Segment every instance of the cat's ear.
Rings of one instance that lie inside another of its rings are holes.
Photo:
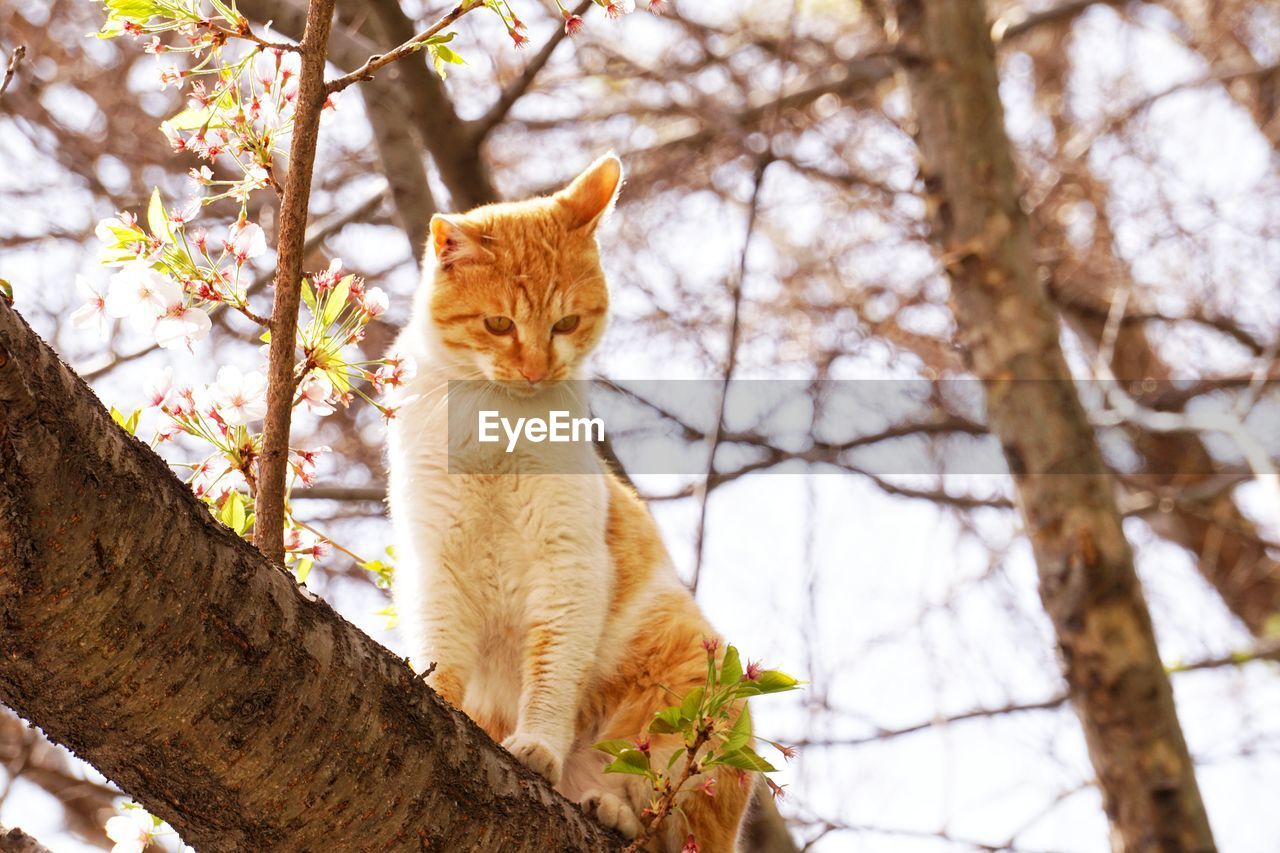
[[[568,212],[570,230],[586,227],[593,230],[613,206],[621,184],[622,170],[620,160],[611,153],[600,158],[575,179],[569,186],[557,193],[555,197]]]
[[[487,253],[480,244],[481,237],[458,216],[435,214],[430,221],[430,242],[440,267],[447,270],[458,263],[474,259],[482,259]]]

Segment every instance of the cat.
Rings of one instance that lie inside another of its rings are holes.
[[[641,776],[603,773],[609,758],[591,745],[603,739],[643,737],[654,713],[705,682],[707,642],[719,641],[675,571],[648,510],[632,489],[609,471],[590,444],[560,445],[583,473],[450,473],[448,419],[483,404],[486,394],[549,401],[580,415],[585,407],[564,381],[573,379],[604,331],[609,299],[595,229],[611,209],[621,184],[621,162],[608,154],[554,196],[485,206],[461,215],[436,215],[431,221],[423,278],[407,324],[393,348],[416,359],[418,374],[397,391],[404,402],[388,428],[389,500],[400,563],[395,574],[394,599],[416,670],[431,668],[426,680],[442,697],[469,715],[497,742],[612,829],[634,839],[653,791]],[[682,815],[670,815],[648,849],[678,851],[691,833],[705,853],[733,853],[750,793],[742,773],[718,767],[714,797],[700,791],[681,796]],[[655,768],[681,745],[675,736],[651,736]]]

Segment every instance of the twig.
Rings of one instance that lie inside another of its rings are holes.
[[[383,67],[421,50],[426,41],[455,22],[468,12],[482,5],[476,0],[464,0],[444,15],[430,27],[387,53],[373,55],[362,65],[350,73],[334,79],[325,84],[324,90],[327,95],[339,92],[356,82],[370,80],[377,71]]]
[[[272,563],[283,564],[284,497],[288,462],[288,451],[294,389],[294,365],[306,221],[321,113],[328,92],[323,79],[331,23],[336,0],[310,0],[301,46],[301,71],[284,197],[281,204],[275,287],[268,361],[267,411],[264,424],[255,507],[254,544]]]
[[[500,95],[497,101],[479,118],[470,126],[476,142],[482,141],[496,126],[502,122],[516,102],[526,93],[557,47],[568,36],[565,27],[560,27],[530,61],[523,71]],[[572,15],[583,16],[595,4],[593,0],[582,0],[576,8],[572,10]]]
[[[20,45],[15,48],[10,56],[3,78],[0,81],[0,100],[2,100],[5,92],[8,88],[16,72],[19,65],[25,56],[26,48],[24,45]]]

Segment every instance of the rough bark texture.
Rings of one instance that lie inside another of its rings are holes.
[[[0,853],[52,853],[34,838],[17,828],[10,829],[0,826]]]
[[[967,361],[985,386],[989,421],[1004,449],[1038,567],[1042,599],[1056,630],[1070,696],[1082,724],[1118,850],[1208,851],[1215,849],[1190,759],[1115,501],[1114,488],[1062,354],[1056,319],[1036,275],[1028,223],[1020,205],[1016,171],[999,101],[994,50],[980,0],[901,0],[892,4],[905,53],[910,94],[915,107],[935,238],[952,285],[952,304]]]
[[[254,541],[261,552],[275,563],[283,564],[284,495],[286,482],[293,397],[296,388],[295,363],[297,321],[300,302],[304,242],[321,110],[327,94],[324,73],[335,0],[310,0],[301,46],[301,64],[287,175],[281,205],[267,378],[267,406],[258,471],[255,507]]]
[[[92,393],[8,306],[0,308],[0,699],[107,775],[200,850],[610,850],[619,844],[493,743],[481,730],[429,690],[406,665],[344,620],[212,517],[157,455],[115,426]]]

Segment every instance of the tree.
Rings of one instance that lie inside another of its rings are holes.
[[[919,128],[918,136],[932,207],[933,238],[952,285],[952,302],[969,365],[983,383],[989,420],[1008,461],[1039,570],[1041,597],[1056,629],[1071,701],[1080,717],[1112,825],[1124,849],[1215,850],[1189,754],[1115,500],[1115,489],[1058,342],[1058,326],[1036,275],[1029,224],[1023,210],[1013,157],[1005,132],[992,44],[982,0],[903,1],[893,4]]]

